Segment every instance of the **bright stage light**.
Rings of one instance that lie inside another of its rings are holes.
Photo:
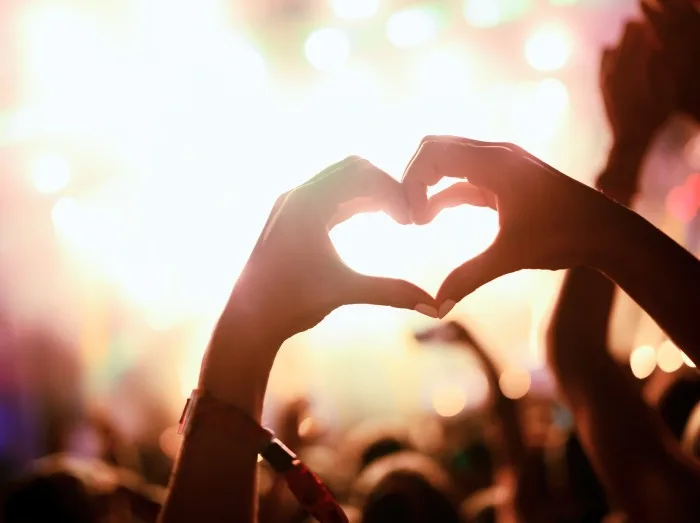
[[[409,48],[422,45],[434,39],[437,33],[438,27],[438,22],[434,12],[426,9],[417,8],[413,8],[396,13],[389,18],[386,29],[387,37],[390,42],[397,47],[402,48]]]
[[[571,52],[571,45],[569,33],[564,28],[557,26],[546,26],[539,29],[529,37],[525,45],[525,56],[530,65],[535,69],[541,71],[553,71],[561,68],[568,62]]]
[[[465,0],[463,11],[466,20],[473,26],[481,28],[489,28],[497,26],[501,20],[501,14],[498,3],[494,0]]]
[[[657,365],[657,357],[655,349],[648,345],[644,345],[636,348],[630,355],[630,363],[631,369],[635,377],[642,380],[652,374]]]
[[[350,43],[346,34],[342,30],[331,28],[323,28],[315,31],[308,36],[305,45],[305,52],[308,62],[315,68],[322,71],[328,71],[336,69],[343,65],[348,59],[350,55]]]
[[[32,181],[36,189],[40,192],[48,194],[59,192],[69,184],[71,176],[71,171],[69,163],[64,157],[54,154],[46,154],[37,157],[33,162],[31,174]]]
[[[343,19],[354,20],[369,18],[378,12],[379,4],[378,0],[330,0],[332,9],[336,16]]]

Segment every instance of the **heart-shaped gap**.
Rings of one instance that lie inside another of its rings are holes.
[[[401,278],[420,286],[434,296],[444,279],[453,269],[484,251],[494,240],[498,232],[498,215],[490,209],[466,206],[443,210],[429,225],[400,225],[383,213],[370,213],[357,215],[338,225],[331,232],[330,237],[337,251],[346,264],[358,272],[368,275]]]

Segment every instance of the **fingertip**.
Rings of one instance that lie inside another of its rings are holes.
[[[429,305],[422,303],[420,303],[415,306],[414,310],[419,313],[429,317],[437,319],[439,317],[439,313],[436,308]]]
[[[450,299],[446,299],[440,306],[438,312],[438,318],[442,319],[449,314],[456,304],[456,301]]]

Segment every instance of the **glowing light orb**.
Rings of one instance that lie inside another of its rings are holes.
[[[531,386],[531,377],[529,372],[523,369],[508,369],[503,372],[499,379],[499,387],[505,396],[513,400],[522,398],[527,394]]]
[[[655,349],[648,345],[644,345],[636,348],[630,355],[630,366],[634,376],[639,379],[643,379],[649,376],[655,369],[657,365],[657,357]]]
[[[378,0],[330,0],[331,7],[336,16],[343,19],[350,20],[356,20],[369,18],[378,12],[379,4]]]
[[[553,71],[562,68],[569,60],[571,53],[571,47],[570,36],[564,28],[557,26],[546,26],[537,30],[527,41],[524,48],[525,56],[529,64],[535,69],[539,71]]]
[[[658,365],[661,370],[668,373],[674,372],[682,367],[684,361],[683,358],[683,353],[669,339],[660,345],[657,355]]]
[[[407,48],[416,47],[427,43],[434,39],[437,33],[438,27],[438,22],[435,14],[430,10],[414,8],[396,13],[390,17],[387,23],[386,30],[387,37],[390,42],[397,47],[402,48]]]
[[[441,387],[435,390],[432,397],[432,404],[434,409],[437,414],[443,417],[453,417],[460,413],[466,405],[467,401],[466,393],[461,387],[454,385],[450,385]]]
[[[308,61],[315,68],[321,71],[330,71],[338,68],[344,64],[348,59],[350,55],[350,42],[347,36],[343,31],[332,28],[325,28],[316,30],[308,36],[305,45],[305,53]]]

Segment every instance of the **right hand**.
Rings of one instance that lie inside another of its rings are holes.
[[[646,18],[662,46],[663,57],[667,65],[670,75],[678,90],[678,101],[680,110],[689,114],[700,122],[700,4],[695,0],[656,0],[652,6],[650,0],[642,0],[641,6]]]
[[[630,147],[644,152],[654,134],[668,118],[675,107],[675,86],[665,69],[659,49],[655,48],[651,32],[642,22],[627,22],[622,38],[617,47],[604,49],[602,56],[600,70],[600,89],[616,146]]]
[[[498,211],[500,230],[493,244],[485,251],[456,269],[446,278],[437,295],[436,303],[440,304],[440,317],[444,316],[454,304],[484,284],[503,275],[523,269],[545,269],[554,270],[595,263],[597,256],[616,241],[626,211],[604,195],[570,178],[513,144],[483,142],[451,136],[429,136],[424,139],[404,174],[403,183],[415,223],[427,223],[443,208],[464,204],[490,207]],[[427,199],[425,190],[444,177],[466,178],[469,182],[460,182]]]

